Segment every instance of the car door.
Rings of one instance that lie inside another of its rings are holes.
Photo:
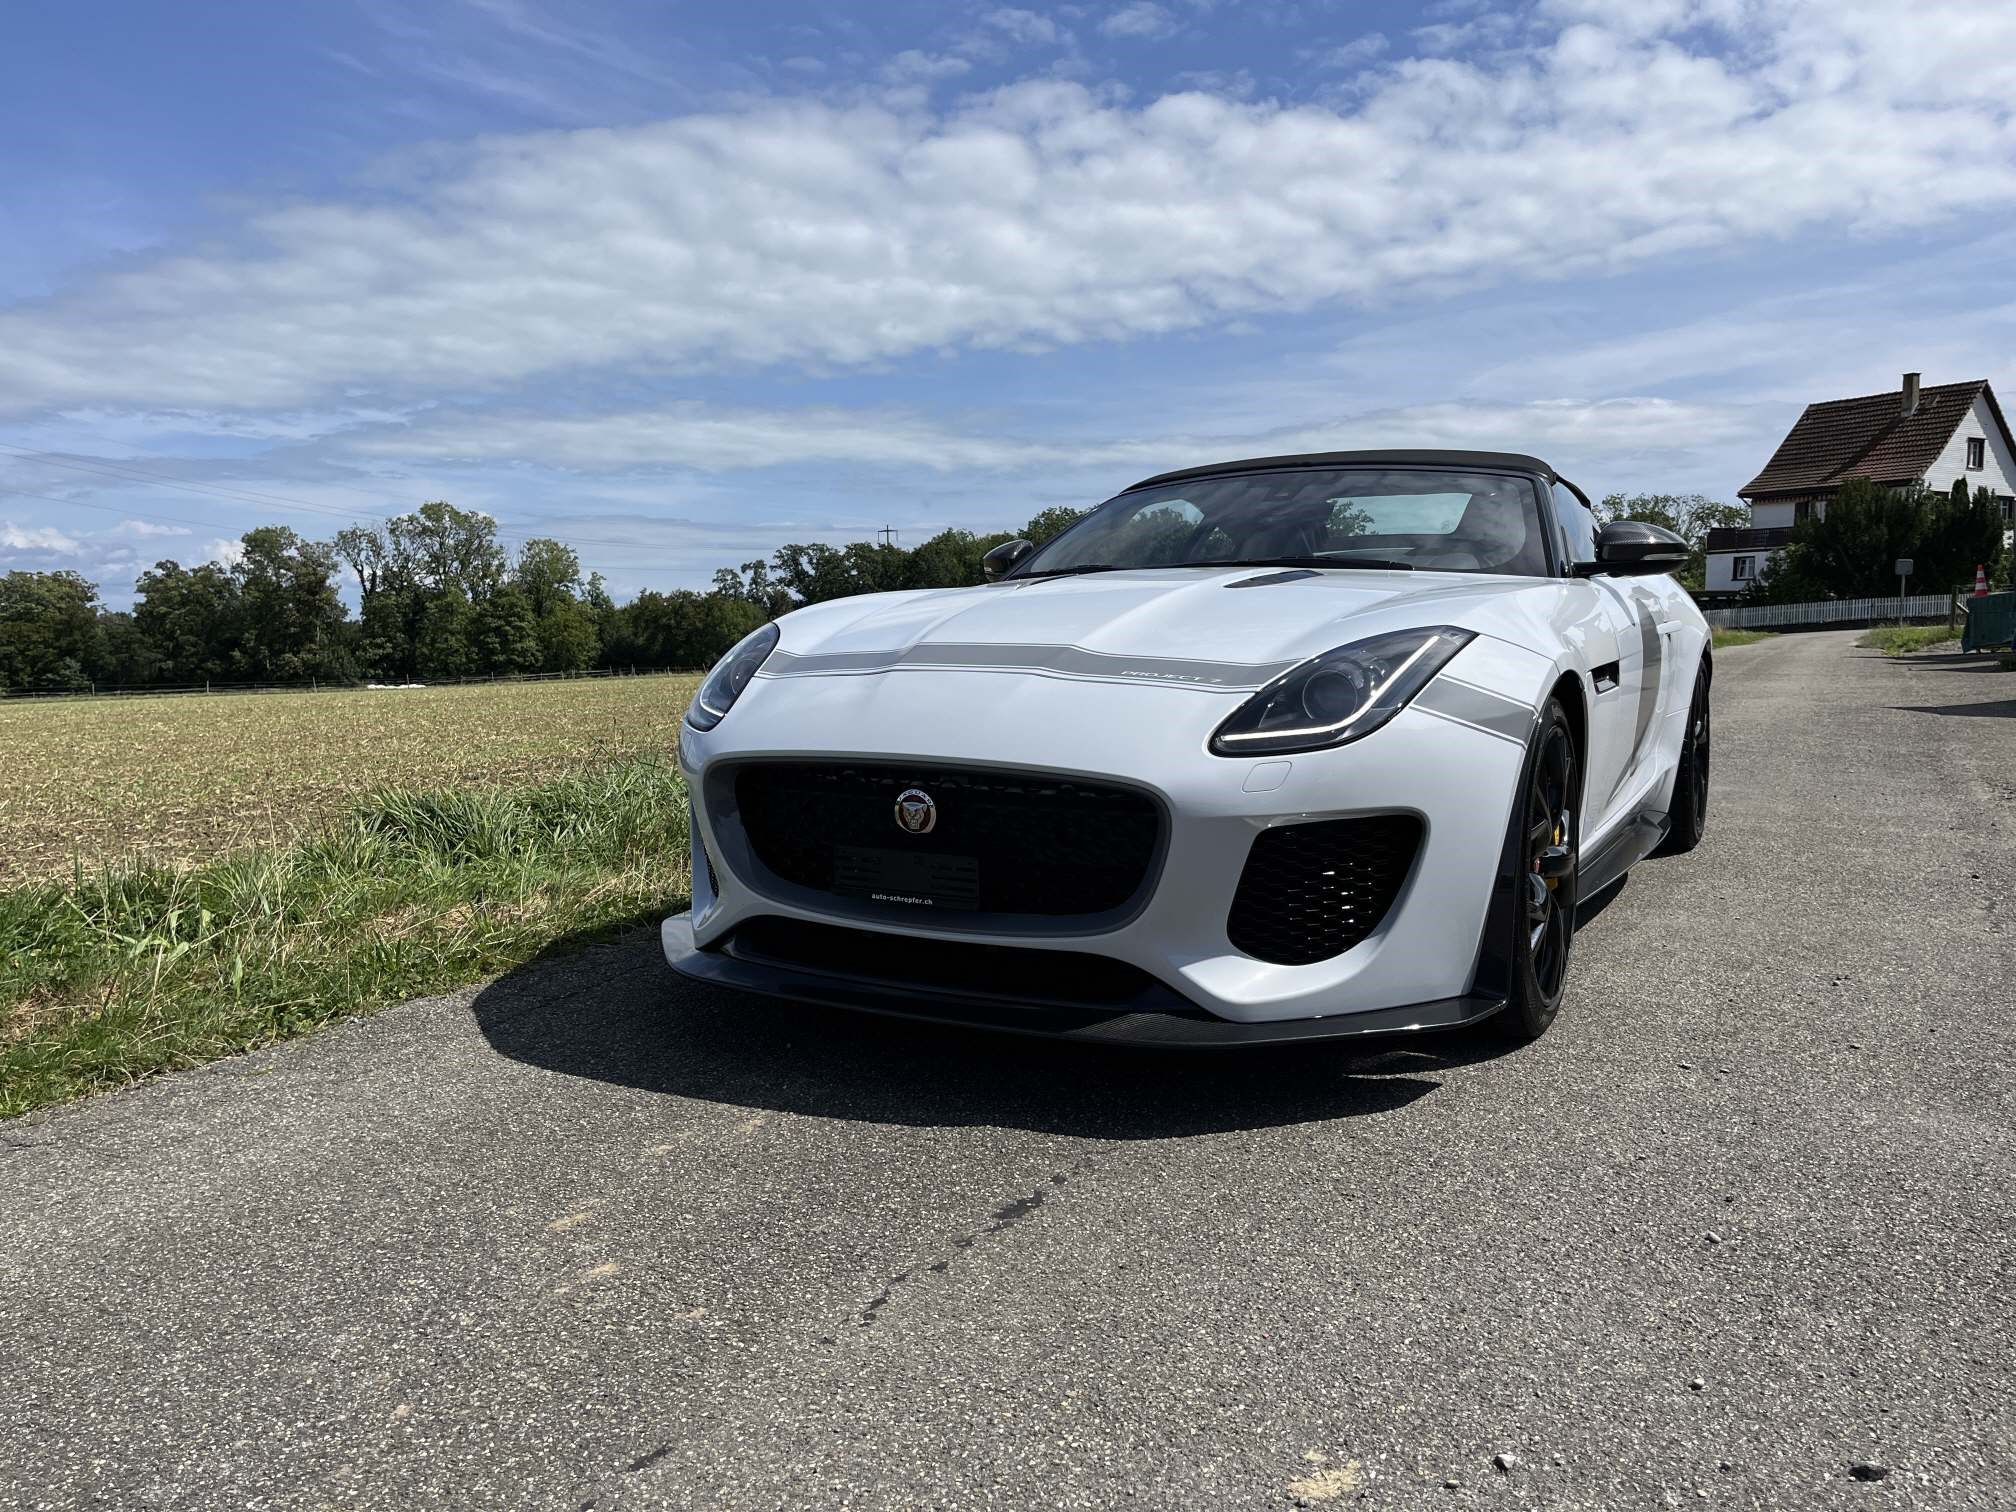
[[[1664,607],[1657,592],[1626,576],[1576,576],[1568,581],[1564,635],[1582,651],[1590,680],[1588,747],[1586,754],[1584,837],[1604,828],[1634,791],[1633,779],[1644,769],[1660,703],[1665,660]],[[1558,481],[1552,485],[1556,517],[1562,532],[1566,563],[1595,560],[1594,516],[1574,492]]]

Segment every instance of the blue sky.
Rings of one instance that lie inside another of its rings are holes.
[[[1231,456],[1386,443],[1531,449],[1592,490],[1735,492],[1807,400],[1891,388],[1901,370],[2002,381],[2015,340],[2016,8],[1961,0],[1538,0],[1515,6],[1292,0],[1106,0],[1083,4],[620,4],[610,0],[322,0],[315,4],[13,0],[0,27],[0,569],[76,567],[120,604],[153,560],[208,558],[253,524],[277,520],[313,536],[442,497],[494,514],[507,540],[558,534],[620,593],[691,584],[786,541],[1013,525],[1049,503],[1089,503],[1152,471]]]

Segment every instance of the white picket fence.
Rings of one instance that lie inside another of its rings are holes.
[[[1855,625],[1888,621],[1945,619],[1952,613],[1952,595],[1942,594],[1879,597],[1779,605],[1746,606],[1705,611],[1705,618],[1712,627],[1727,629],[1761,629],[1829,624]]]

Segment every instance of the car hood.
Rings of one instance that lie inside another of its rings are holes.
[[[1065,651],[1083,653],[1089,664],[1064,671],[1139,666],[1176,668],[1170,680],[1254,686],[1296,662],[1363,636],[1420,625],[1453,624],[1479,628],[1482,611],[1516,588],[1542,586],[1544,580],[1470,574],[1347,569],[1318,571],[1242,569],[1142,569],[999,583],[976,588],[862,596],[801,609],[783,620],[778,670],[869,672],[899,665],[1042,667]]]

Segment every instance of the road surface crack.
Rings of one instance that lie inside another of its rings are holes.
[[[961,1252],[968,1251],[984,1240],[1032,1216],[1073,1176],[1083,1176],[1093,1165],[1088,1156],[1065,1169],[1056,1171],[1029,1193],[1003,1203],[992,1212],[986,1224],[951,1241],[951,1249]],[[870,1327],[877,1321],[878,1314],[892,1302],[901,1288],[911,1283],[920,1274],[942,1275],[949,1271],[954,1257],[948,1255],[925,1265],[914,1265],[894,1274],[860,1312],[856,1327]]]

